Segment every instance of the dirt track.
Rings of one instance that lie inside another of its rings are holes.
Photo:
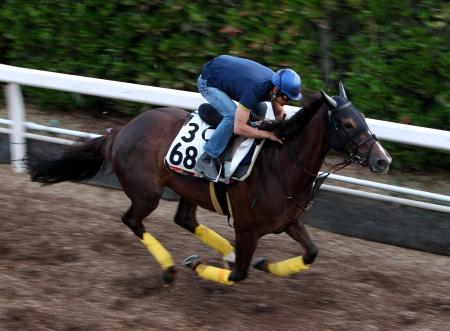
[[[128,206],[128,201],[122,192],[103,188],[67,183],[45,188],[30,182],[26,176],[13,174],[7,165],[0,165],[0,208],[2,215],[0,226],[0,330],[275,330],[447,330],[450,323],[450,258],[341,236],[310,228],[310,232],[320,249],[319,256],[312,269],[290,278],[277,278],[253,269],[246,281],[229,288],[200,280],[192,271],[182,267],[181,262],[188,255],[196,253],[212,264],[220,264],[219,256],[171,221],[176,207],[174,202],[161,201],[160,207],[146,221],[148,229],[171,251],[178,266],[178,277],[174,287],[163,287],[159,268],[140,243],[120,221],[121,214]],[[285,235],[270,235],[261,240],[256,256],[267,256],[273,259],[282,259],[299,254],[299,247]],[[200,209],[199,220],[233,241],[233,233],[224,218]]]

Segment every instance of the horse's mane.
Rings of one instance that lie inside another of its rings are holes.
[[[272,131],[279,137],[288,138],[299,134],[308,124],[317,111],[323,103],[323,100],[319,92],[313,92],[315,93],[310,93],[305,97],[306,101],[303,102],[303,107],[288,120],[280,121],[276,121],[264,122],[259,128],[268,131]]]

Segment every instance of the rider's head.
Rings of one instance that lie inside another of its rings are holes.
[[[283,95],[292,100],[299,100],[302,98],[301,89],[301,80],[299,76],[296,72],[291,69],[280,69],[272,76],[271,81],[275,87],[277,87],[279,91]]]

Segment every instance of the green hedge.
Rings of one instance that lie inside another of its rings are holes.
[[[338,79],[344,80],[350,98],[367,117],[441,129],[450,130],[449,88],[450,76],[449,28],[450,6],[448,2],[434,0],[424,1],[408,1],[350,0],[337,2],[324,0],[270,1],[173,1],[109,0],[49,1],[3,0],[0,6],[0,62],[30,68],[164,87],[195,91],[196,78],[203,63],[219,54],[226,53],[247,57],[261,62],[273,68],[291,67],[301,74],[305,87],[313,89],[327,88],[331,94],[336,93]],[[109,110],[134,114],[142,109],[142,105],[29,88],[25,90],[26,101],[41,106],[63,109],[83,108],[100,111]],[[424,163],[417,160],[430,160],[429,149],[404,154],[404,149],[393,145],[391,152],[401,165],[422,168]],[[435,164],[445,167],[450,163],[448,153],[431,153],[436,156]]]

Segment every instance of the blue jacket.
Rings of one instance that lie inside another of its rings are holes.
[[[272,86],[271,79],[274,73],[271,69],[256,62],[247,59],[226,55],[220,55],[204,65],[201,73],[202,79],[206,80],[208,86],[217,88],[229,95],[232,99],[237,101],[247,109],[252,110],[258,102],[268,101],[268,90]]]

